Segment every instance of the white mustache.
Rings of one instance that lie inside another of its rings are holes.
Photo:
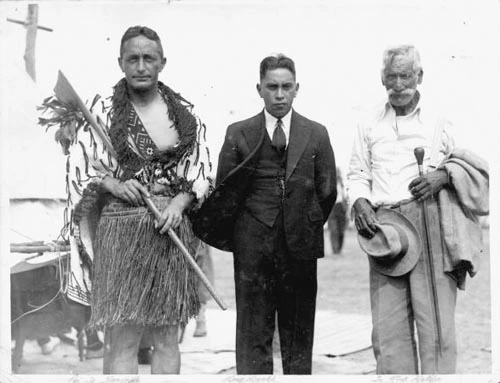
[[[389,88],[388,93],[389,96],[397,95],[414,96],[412,95],[416,92],[415,91],[411,89],[407,89],[402,91],[396,91],[392,89],[390,89]]]

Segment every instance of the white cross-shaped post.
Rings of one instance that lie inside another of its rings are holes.
[[[37,30],[39,29],[51,32],[54,31],[50,28],[44,27],[38,25],[38,4],[28,4],[28,15],[26,21],[23,21],[7,18],[7,21],[25,26],[27,31],[26,38],[26,45],[24,57],[26,70],[30,77],[36,82],[35,52]]]

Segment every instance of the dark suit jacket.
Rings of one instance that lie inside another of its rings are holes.
[[[292,111],[285,182],[285,199],[283,205],[283,212],[285,235],[290,255],[299,258],[318,258],[324,256],[323,243],[323,225],[328,217],[336,199],[336,169],[334,156],[327,131],[325,127]],[[260,150],[266,133],[264,112],[253,117],[230,125],[227,130],[224,144],[220,152],[215,190],[192,218],[194,232],[204,241],[217,248],[232,252],[233,231],[234,223],[241,212],[241,207],[252,180],[252,176],[258,161]]]

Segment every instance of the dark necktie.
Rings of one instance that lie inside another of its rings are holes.
[[[275,127],[272,139],[272,146],[279,152],[277,153],[283,154],[285,150],[286,146],[286,137],[283,128],[283,123],[281,119],[278,119]]]

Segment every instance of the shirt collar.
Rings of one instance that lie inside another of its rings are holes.
[[[273,135],[276,125],[278,119],[270,114],[266,109],[264,109],[265,121],[265,126],[269,136],[272,140]],[[291,118],[292,114],[292,109],[285,115],[281,119],[282,123],[283,123],[282,127],[285,134],[286,143],[288,144],[290,135]]]
[[[272,115],[265,109],[264,110],[265,118],[266,122],[266,126],[272,126],[274,130],[274,128],[278,119]],[[289,112],[284,116],[281,119],[283,126],[285,130],[289,131],[291,122],[292,111],[292,107]]]
[[[394,109],[388,100],[386,100],[384,106],[384,107],[378,119],[379,121],[389,116],[389,114],[393,115],[395,117],[396,115]],[[422,95],[419,91],[420,95],[420,98],[418,103],[413,111],[408,115],[407,116],[417,115],[420,122],[421,123],[423,123],[422,102]]]

